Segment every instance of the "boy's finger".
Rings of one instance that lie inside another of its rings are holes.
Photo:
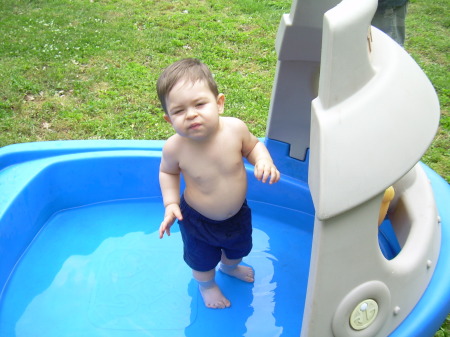
[[[266,170],[263,170],[262,173],[261,181],[264,183],[266,182],[268,175]]]
[[[278,170],[277,169],[273,169],[271,174],[271,178],[269,182],[269,184],[272,184],[278,182],[279,178],[280,178],[280,174]]]
[[[163,238],[165,230],[165,226],[164,223],[165,222],[161,223],[159,230],[159,237],[162,238]]]
[[[164,235],[165,232],[169,237],[170,235],[170,228],[165,228],[167,229],[162,229],[162,230],[160,229],[159,235],[160,239],[162,239]]]
[[[263,172],[262,182],[265,183],[266,183],[267,180],[270,174],[271,173],[267,171],[267,170],[266,168]]]
[[[179,211],[177,210],[174,214],[178,220],[182,220],[183,218],[181,211]]]
[[[163,222],[162,222],[160,226],[159,233],[160,238],[163,238],[165,231],[170,237],[170,226],[166,219],[166,217]]]
[[[266,182],[270,174],[269,168],[265,165],[259,167],[259,178],[258,180],[262,181],[264,183]]]
[[[257,180],[260,180],[261,178],[260,173],[257,165],[256,167],[255,165],[254,170],[254,175]]]

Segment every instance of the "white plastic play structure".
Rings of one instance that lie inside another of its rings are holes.
[[[369,24],[378,5],[376,0],[359,1],[355,0],[301,0],[293,2],[291,13],[283,16],[276,41],[278,64],[267,133],[269,149],[273,140],[289,144],[291,157],[301,161],[309,159],[308,180],[316,212],[308,288],[301,337],[327,337],[387,336],[400,324],[416,305],[428,285],[438,258],[441,240],[439,222],[432,191],[427,177],[418,162],[432,141],[438,126],[440,113],[438,99],[430,82],[412,58],[397,44],[386,35]],[[398,256],[388,261],[380,251],[377,238],[377,219],[384,191],[393,184],[397,196],[391,205],[390,218],[402,248]],[[306,173],[296,170],[295,159],[280,169],[283,173],[300,178]]]

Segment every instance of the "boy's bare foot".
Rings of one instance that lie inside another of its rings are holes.
[[[250,267],[245,266],[241,265],[227,265],[223,263],[221,263],[219,269],[219,270],[228,275],[234,277],[243,281],[251,283],[254,282],[254,272],[252,268]]]
[[[216,309],[221,309],[230,307],[231,305],[230,301],[224,296],[214,280],[204,282],[198,282],[200,291],[204,301],[205,306],[209,308]]]

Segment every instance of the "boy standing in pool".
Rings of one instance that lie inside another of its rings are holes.
[[[252,247],[252,236],[251,213],[246,201],[247,177],[243,162],[243,156],[254,166],[254,176],[262,182],[276,183],[281,177],[267,149],[248,129],[244,122],[236,118],[219,116],[224,112],[225,96],[218,92],[217,86],[208,67],[196,59],[183,59],[167,67],[158,79],[157,86],[158,95],[165,113],[164,117],[172,126],[177,133],[168,139],[163,148],[159,177],[165,209],[165,214],[159,230],[160,238],[165,234],[170,235],[170,228],[178,218],[184,245],[184,259],[193,271],[193,277],[197,280],[205,305],[210,308],[225,308],[231,306],[230,302],[222,293],[215,281],[215,268],[220,261],[219,269],[224,273],[247,282],[254,282],[254,270],[250,267],[239,265],[243,257],[248,255]],[[186,187],[180,199],[180,176],[182,172]]]

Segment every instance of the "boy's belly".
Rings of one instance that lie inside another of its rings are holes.
[[[197,211],[206,217],[213,220],[224,220],[229,218],[236,214],[241,208],[245,200],[247,187],[246,181],[238,183],[232,183],[229,181],[223,181],[212,189],[207,194],[197,189],[190,189],[188,185],[184,192],[184,196],[188,204]]]

